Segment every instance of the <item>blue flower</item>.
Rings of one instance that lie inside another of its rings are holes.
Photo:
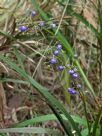
[[[52,58],[50,61],[50,64],[56,64],[56,59]]]
[[[71,88],[68,88],[68,92],[70,92],[72,94],[76,94],[76,91]]]
[[[79,89],[83,88],[82,87],[81,84],[78,84],[77,87]]]
[[[45,24],[44,20],[43,22],[42,20],[39,24],[40,27],[43,27]]]
[[[72,88],[68,88],[68,92],[72,93],[71,92],[74,90]]]
[[[25,26],[21,26],[20,28],[21,32],[25,32],[27,29],[27,27]]]
[[[37,12],[36,14],[36,11],[33,10],[31,13],[32,17],[36,16]]]
[[[63,66],[59,66],[58,65],[57,70],[61,71],[65,68]]]
[[[58,56],[59,54],[59,50],[55,50],[54,53],[55,56]]]
[[[71,94],[76,94],[76,92],[77,91],[73,90],[72,89]]]
[[[74,79],[78,78],[78,74],[76,73],[72,74],[72,75]]]
[[[68,92],[70,92],[72,94],[76,94],[76,91],[71,88],[68,88]]]
[[[74,74],[74,70],[69,70],[69,74],[72,75]]]
[[[56,50],[61,50],[62,49],[62,45],[60,44],[58,44],[56,48],[58,49]]]

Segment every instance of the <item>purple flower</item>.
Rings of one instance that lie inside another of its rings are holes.
[[[62,49],[62,45],[60,44],[58,44],[56,48],[58,49],[56,50],[61,50]]]
[[[73,75],[74,74],[74,70],[69,70],[70,75]]]
[[[81,84],[78,84],[77,87],[79,89],[83,88],[82,87]]]
[[[70,92],[72,94],[76,94],[76,91],[71,88],[68,88],[68,92]]]
[[[33,10],[31,13],[32,17],[36,16],[36,11]]]
[[[58,65],[57,70],[61,71],[65,68],[63,66],[59,66]]]
[[[25,32],[27,29],[27,27],[25,26],[21,26],[20,28],[21,32]]]
[[[74,79],[78,78],[78,74],[76,73],[72,74],[72,75]]]
[[[40,27],[43,27],[45,24],[44,20],[43,22],[42,20],[39,24]]]
[[[74,90],[72,88],[68,88],[68,92],[72,93],[71,92]]]
[[[50,64],[56,64],[56,59],[52,58],[50,61]]]
[[[55,50],[54,53],[55,56],[58,56],[59,55],[59,51],[57,50]]]
[[[76,94],[76,92],[77,91],[73,90],[72,89],[71,94]]]

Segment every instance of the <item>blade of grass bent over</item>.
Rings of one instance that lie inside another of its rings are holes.
[[[13,127],[24,127],[30,125],[34,125],[36,123],[41,123],[49,121],[55,121],[53,120],[57,121],[57,119],[55,115],[53,114],[50,114],[46,115],[40,116],[24,121],[14,125]],[[79,124],[80,125],[88,126],[87,125],[87,123],[85,119],[79,118],[81,117],[71,115],[71,116],[75,122]],[[67,121],[67,118],[62,114],[61,113],[62,118]]]

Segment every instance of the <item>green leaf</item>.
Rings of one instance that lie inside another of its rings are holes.
[[[12,47],[14,48],[14,54],[15,54],[18,61],[22,69],[24,70],[24,66],[21,55],[16,47]]]
[[[45,128],[37,127],[32,127],[28,128],[27,127],[23,128],[12,128],[0,129],[0,133],[21,133],[25,134],[29,133],[30,135],[30,133],[35,134],[52,134],[54,136],[62,136],[61,132],[60,132],[53,130]]]
[[[74,121],[80,125],[88,126],[87,125],[87,123],[86,119],[83,119],[76,115],[74,116],[75,115],[70,116],[72,117]]]
[[[0,82],[9,82],[22,84],[29,84],[29,82],[21,80],[15,79],[6,78],[2,78],[1,80],[0,78]]]
[[[102,125],[101,123],[100,130],[100,136],[101,136],[102,132]]]
[[[93,128],[93,134],[92,132],[93,136],[97,136],[96,133],[97,128],[100,120],[100,118],[102,114],[102,107],[101,107],[97,116],[94,123]]]
[[[38,4],[37,4],[35,0],[31,0],[32,3],[36,9],[37,10],[38,10],[44,20],[48,21],[49,19],[45,13],[43,12],[42,11]]]
[[[57,121],[58,120],[54,114],[48,114],[50,115],[45,115],[33,118],[34,119],[30,119],[22,122],[15,125],[13,126],[16,127],[24,127],[29,125],[33,125],[37,123],[41,123],[49,121],[53,121],[53,120]],[[79,118],[81,117],[71,115],[71,116],[75,122],[79,124],[80,125],[88,126],[87,125],[87,123],[85,119]],[[67,121],[67,118],[62,114],[61,113],[62,118]]]
[[[81,132],[82,136],[88,136],[88,128],[85,129],[81,131],[83,132]]]
[[[55,110],[55,108],[53,106],[49,105],[49,106],[52,110],[53,112],[56,116],[64,129],[68,136],[74,136],[71,131],[71,127],[69,123],[68,122],[68,121],[63,120],[63,119],[57,110]]]

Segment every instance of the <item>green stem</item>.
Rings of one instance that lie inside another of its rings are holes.
[[[79,91],[79,93],[81,97],[83,103],[85,114],[86,119],[88,128],[89,136],[91,136],[90,132],[91,128],[90,124],[89,124],[87,111],[86,106],[84,94]]]

